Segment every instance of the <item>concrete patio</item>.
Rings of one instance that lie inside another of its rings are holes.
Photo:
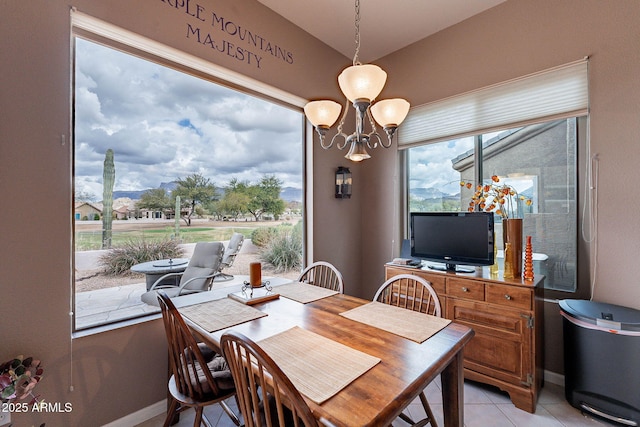
[[[145,282],[136,284],[108,288],[91,291],[76,293],[75,315],[76,317],[76,329],[83,329],[102,324],[109,323],[151,313],[159,313],[159,308],[147,305],[141,301],[140,297],[146,290]]]

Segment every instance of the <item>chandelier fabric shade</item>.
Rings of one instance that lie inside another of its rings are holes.
[[[350,144],[350,148],[345,158],[356,162],[370,158],[366,148],[373,149],[380,145],[387,149],[391,146],[394,133],[407,115],[410,107],[409,101],[399,98],[375,101],[384,88],[387,78],[387,73],[377,65],[369,64],[361,64],[358,60],[358,54],[360,47],[360,39],[359,24],[360,20],[359,5],[359,0],[355,0],[356,17],[355,21],[356,37],[356,50],[353,60],[353,65],[344,69],[338,77],[338,83],[341,90],[347,100],[337,128],[337,132],[327,145],[324,139],[328,130],[337,121],[342,109],[340,104],[331,100],[321,100],[308,102],[304,108],[305,115],[309,121],[315,128],[320,138],[321,148],[330,149],[339,136],[343,140],[335,144],[340,151]],[[343,133],[343,128],[348,111],[349,101],[354,106],[356,117],[355,132],[349,135]],[[376,130],[376,123],[382,126],[387,136],[387,143],[382,139]],[[365,127],[367,120],[371,129],[367,134]]]

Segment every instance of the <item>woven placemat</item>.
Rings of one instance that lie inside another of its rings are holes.
[[[282,296],[304,304],[324,298],[337,294],[337,291],[332,290],[321,287],[300,282],[294,282],[283,285],[273,288]]]
[[[268,315],[255,308],[228,298],[223,298],[208,302],[184,307],[179,309],[180,313],[209,332],[212,332],[233,326],[259,318]]]
[[[288,377],[299,391],[313,401],[320,404],[337,393],[357,378],[379,363],[380,359],[296,326],[285,331],[260,341],[259,345],[265,350]]]
[[[438,317],[374,301],[345,312],[341,313],[342,316],[395,334],[419,343],[423,342],[448,325],[451,320]]]

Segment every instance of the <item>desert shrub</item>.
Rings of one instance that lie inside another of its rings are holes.
[[[293,227],[292,232],[295,238],[299,238],[302,243],[303,235],[303,225],[302,221],[298,221]]]
[[[302,265],[302,244],[301,233],[296,233],[292,227],[281,227],[276,229],[276,233],[261,250],[259,255],[261,260],[273,266],[276,273],[286,272],[295,269],[299,269]]]
[[[272,238],[278,234],[277,227],[260,227],[253,230],[251,234],[251,240],[253,244],[261,248],[265,248]]]
[[[131,240],[119,246],[113,248],[109,250],[99,258],[99,262],[105,274],[116,275],[121,275],[129,273],[131,267],[136,264],[149,261],[171,258],[178,258],[182,256],[184,252],[182,248],[178,246],[178,242],[174,240],[148,241],[137,240]]]

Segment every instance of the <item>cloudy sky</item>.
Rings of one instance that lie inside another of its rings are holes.
[[[451,160],[457,156],[466,152],[474,148],[473,137],[468,137],[445,142],[414,148],[410,150],[410,188],[427,188],[432,187],[449,194],[456,194],[460,192],[460,173],[453,169]]]
[[[99,201],[102,197],[102,176],[105,153],[110,147],[114,152],[116,174],[115,191],[145,190],[196,173],[202,174],[217,186],[225,186],[232,177],[255,183],[266,174],[276,175],[286,187],[302,188],[302,142],[304,121],[301,113],[273,104],[79,38],[76,43],[75,138],[75,191],[93,194]]]

